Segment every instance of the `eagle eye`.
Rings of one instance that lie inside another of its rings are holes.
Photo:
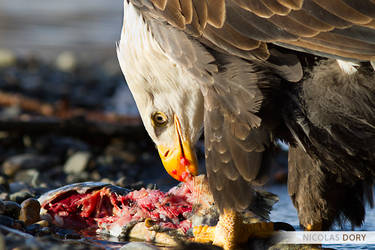
[[[168,122],[168,119],[165,113],[161,112],[154,112],[152,115],[152,119],[153,125],[157,127],[161,127],[165,126]]]

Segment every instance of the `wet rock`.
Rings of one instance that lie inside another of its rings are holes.
[[[42,182],[41,178],[40,171],[39,171],[35,169],[29,169],[27,170],[22,170],[17,172],[14,177],[14,180],[17,181],[25,183],[31,184],[32,187],[36,187],[40,186],[41,182]]]
[[[68,174],[78,174],[84,171],[87,166],[90,159],[91,155],[89,152],[78,152],[74,154],[67,160],[67,161],[64,166],[64,172]]]
[[[50,224],[48,220],[43,220],[45,219],[41,220],[35,223],[36,224],[40,225],[42,227],[48,227]]]
[[[6,160],[3,164],[3,171],[6,175],[11,176],[12,176],[18,171],[21,169],[36,169],[41,170],[47,167],[54,165],[57,161],[57,159],[52,157],[40,156],[33,154],[22,154],[20,155],[16,155]]]
[[[27,191],[19,191],[10,195],[10,200],[16,202],[20,204],[21,203],[25,200],[29,198],[33,197],[33,195]]]
[[[17,203],[13,201],[4,201],[5,208],[4,215],[11,217],[15,219],[19,217],[21,209],[21,206]]]
[[[15,223],[15,219],[14,219],[11,217],[4,215],[0,215],[0,224],[8,227],[13,227]]]
[[[129,184],[129,182],[127,178],[125,177],[127,176],[124,176],[120,177],[117,181],[116,179],[115,185],[122,187],[127,187]]]
[[[37,222],[40,220],[40,209],[41,207],[39,202],[38,201],[38,200],[31,198],[28,199],[22,202],[21,207],[19,218],[19,220],[23,221],[25,224],[27,226]]]
[[[41,226],[38,224],[32,224],[30,225],[26,225],[25,230],[26,228],[26,232],[34,235],[40,231],[41,230]]]
[[[138,239],[146,239],[153,243],[166,245],[169,246],[177,246],[178,244],[178,240],[174,237],[170,235],[165,232],[159,232],[151,230],[146,226],[145,222],[140,222],[133,226],[131,230],[128,235],[129,238]]]
[[[56,60],[56,67],[62,71],[69,72],[74,70],[76,66],[76,59],[73,53],[69,51],[64,51],[66,52],[63,52],[59,55],[58,56]]]
[[[131,242],[127,244],[120,248],[120,250],[155,250],[160,249],[156,247],[146,243],[140,242]]]
[[[10,193],[14,193],[18,192],[22,190],[27,190],[28,188],[28,187],[25,183],[19,182],[13,182],[11,183],[10,183],[9,187],[9,191]]]

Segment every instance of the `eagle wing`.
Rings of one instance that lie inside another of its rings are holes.
[[[208,41],[210,45],[242,58],[267,60],[272,54],[269,44],[270,43],[297,50],[324,56],[353,60],[368,61],[374,60],[375,54],[375,2],[371,0],[354,1],[350,0],[226,0],[130,0],[154,17],[164,21],[191,35]]]

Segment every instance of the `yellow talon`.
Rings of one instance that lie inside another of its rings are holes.
[[[226,250],[233,249],[237,249],[238,245],[242,244],[247,242],[249,238],[254,237],[263,238],[271,236],[274,232],[274,224],[271,222],[262,222],[247,224],[243,223],[242,216],[238,213],[232,210],[224,210],[220,217],[219,221],[216,227],[202,226],[194,227],[193,231],[196,242],[204,243],[211,242],[215,245],[222,247]]]
[[[212,242],[215,236],[215,227],[204,225],[199,225],[201,226],[196,226],[193,228],[194,240],[195,241],[201,243],[207,243]]]

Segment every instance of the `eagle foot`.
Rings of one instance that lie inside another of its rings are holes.
[[[205,243],[212,242],[212,244],[222,247],[226,250],[235,249],[240,245],[247,242],[251,238],[266,238],[272,236],[274,232],[274,223],[270,222],[260,222],[247,224],[243,222],[241,214],[232,210],[224,209],[223,213],[220,216],[218,224],[215,226],[200,226],[194,227],[193,232],[196,242]]]
[[[195,242],[204,243],[212,243],[215,237],[215,226],[199,225],[200,226],[196,226],[193,228],[194,240]]]

